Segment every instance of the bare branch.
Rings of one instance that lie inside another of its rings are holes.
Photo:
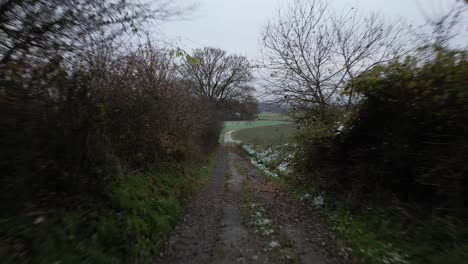
[[[345,84],[356,75],[378,64],[384,63],[406,49],[407,42],[401,41],[404,30],[398,21],[388,23],[375,14],[365,15],[352,8],[339,14],[335,10],[331,10],[328,2],[320,0],[307,1],[303,0],[296,0],[284,11],[280,9],[276,19],[268,21],[262,36],[263,44],[261,66],[269,73],[267,81],[271,95],[280,96],[282,100],[298,108],[313,108],[318,107],[324,111],[326,107],[335,103],[341,92],[345,91]],[[352,87],[348,87],[348,108],[353,99]]]
[[[228,101],[240,98],[246,94],[250,94],[252,89],[249,85],[253,79],[249,62],[244,56],[229,55],[224,51],[220,49],[206,47],[206,48],[195,50],[193,56],[199,60],[199,64],[187,61],[181,67],[180,72],[183,78],[188,79],[197,95],[217,104],[222,104]]]

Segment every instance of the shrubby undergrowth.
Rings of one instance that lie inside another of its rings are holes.
[[[208,178],[215,159],[214,154],[205,167],[198,164],[185,164],[183,169],[168,165],[161,166],[144,172],[125,172],[107,187],[101,198],[90,197],[85,194],[79,197],[67,197],[63,202],[69,207],[35,207],[35,211],[30,211],[7,218],[2,218],[0,252],[0,257],[4,263],[151,263],[169,236],[184,205],[183,201],[196,191]]]
[[[42,59],[31,58],[27,61],[13,61],[1,65],[0,109],[1,135],[0,167],[2,171],[0,194],[1,212],[0,257],[7,262],[61,263],[95,263],[148,262],[154,255],[158,247],[167,236],[181,208],[181,199],[192,191],[201,176],[196,169],[207,162],[206,158],[216,147],[221,124],[216,105],[195,94],[177,71],[178,55],[149,44],[123,51],[107,42],[95,43],[91,50],[77,54],[62,54]]]
[[[71,67],[63,60],[26,67],[14,64],[6,66],[7,74],[1,94],[2,122],[2,139],[5,144],[0,156],[3,174],[2,201],[11,200],[10,207],[1,213],[12,213],[26,199],[43,195],[70,195],[88,193],[97,194],[124,169],[144,170],[164,162],[183,162],[198,157],[214,148],[221,124],[211,104],[196,96],[176,77],[175,60],[167,52],[149,45],[121,56],[106,48],[88,56],[86,61]]]
[[[452,264],[466,259],[461,250],[467,242],[467,231],[463,224],[467,219],[467,209],[466,205],[468,189],[466,176],[468,168],[465,162],[467,155],[466,121],[468,117],[468,78],[468,62],[465,52],[436,49],[424,52],[429,57],[408,57],[405,61],[398,60],[383,66],[379,66],[357,77],[350,83],[360,100],[351,113],[333,120],[315,120],[304,122],[306,127],[299,138],[303,146],[302,173],[309,176],[304,179],[296,179],[301,184],[307,183],[320,193],[326,193],[328,198],[328,209],[335,212],[336,216],[333,222],[336,227],[351,244],[369,247],[363,249],[365,254],[372,254],[373,250],[385,252],[383,248],[370,246],[377,241],[384,243],[396,242],[403,251],[398,253],[403,263],[410,261],[423,263],[440,261],[445,258]],[[344,212],[350,212],[354,217],[352,222],[346,217]],[[373,262],[379,259],[365,255],[364,259]]]
[[[354,80],[352,84],[362,97],[362,100],[354,111],[341,123],[324,126],[320,125],[309,128],[314,132],[307,135],[309,146],[305,151],[306,158],[312,161],[310,168],[320,169],[320,162],[326,166],[327,162],[339,163],[339,167],[323,176],[323,181],[318,178],[321,187],[340,192],[344,190],[351,191],[350,202],[359,201],[363,198],[379,196],[383,200],[395,198],[399,201],[401,206],[412,204],[421,213],[460,216],[466,216],[466,209],[463,205],[465,191],[467,187],[464,178],[468,169],[462,159],[466,156],[466,124],[468,99],[466,95],[467,83],[468,63],[464,52],[440,51],[433,60],[420,62],[416,59],[409,58],[403,62],[395,62],[386,66],[378,67]]]

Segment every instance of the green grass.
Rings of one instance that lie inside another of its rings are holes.
[[[281,121],[292,121],[292,120],[288,115],[280,113],[273,113],[267,112],[263,112],[259,114],[257,120],[262,120]]]
[[[250,128],[240,130],[233,132],[232,137],[237,140],[253,145],[257,147],[264,147],[274,145],[279,145],[293,142],[295,134],[298,132],[297,125],[289,123],[290,124],[285,124],[269,126]]]
[[[222,142],[225,133],[229,131],[245,129],[258,127],[271,126],[279,125],[292,124],[292,119],[287,116],[283,114],[277,113],[268,113],[264,112],[259,114],[257,120],[249,121],[228,121],[224,122],[224,125],[220,137],[220,141]]]
[[[182,202],[189,196],[193,194],[207,181],[217,158],[213,154],[207,163],[179,165],[178,167],[162,165],[146,172],[126,172],[107,188],[107,193],[103,193],[104,199],[97,199],[82,197],[78,203],[79,197],[70,199],[75,204],[70,204],[69,208],[52,208],[32,211],[6,219],[0,219],[0,259],[5,263],[152,263],[157,252],[168,238],[182,212],[183,206]]]
[[[283,121],[260,120],[259,120],[256,120],[252,121],[228,121],[224,122],[223,130],[222,131],[220,137],[220,142],[222,142],[224,138],[224,134],[229,131],[236,130],[259,127],[268,126],[291,124],[291,122]]]
[[[306,203],[311,201],[319,195],[325,198],[325,204],[321,209],[313,209],[317,214],[321,215],[329,227],[346,246],[352,250],[352,254],[358,257],[360,263],[378,264],[387,261],[387,263],[432,263],[439,264],[448,263],[452,264],[459,263],[467,263],[468,257],[468,244],[462,242],[468,231],[467,229],[459,229],[450,235],[451,232],[447,230],[446,219],[420,219],[416,222],[404,221],[399,217],[392,213],[390,209],[377,207],[352,213],[343,203],[310,186],[298,183],[290,179],[287,183],[295,197]]]

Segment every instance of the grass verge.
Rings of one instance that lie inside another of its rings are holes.
[[[313,207],[315,212],[319,213],[331,229],[359,259],[363,263],[427,263],[446,264],[467,263],[468,259],[468,245],[460,241],[466,241],[467,230],[447,230],[447,225],[443,223],[445,219],[420,219],[416,222],[399,217],[390,208],[374,207],[369,206],[366,210],[352,212],[346,207],[343,202],[337,201],[326,194],[306,185],[294,183],[289,179],[288,183],[290,190],[296,198]]]
[[[292,120],[291,116],[290,118],[287,114],[279,113],[263,112],[258,115],[257,120],[266,120],[285,121],[292,121]]]
[[[66,206],[55,208],[37,206],[21,215],[0,219],[0,258],[3,263],[141,263],[151,263],[165,241],[169,236],[183,210],[184,200],[195,193],[208,179],[216,160],[214,153],[206,163],[180,165],[176,167],[163,165],[146,172],[126,172],[109,186],[103,198],[72,197],[63,202]]]

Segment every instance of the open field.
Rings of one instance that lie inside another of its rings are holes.
[[[230,121],[224,122],[224,125],[222,133],[223,136],[225,132],[233,130],[245,129],[258,127],[271,126],[280,125],[291,124],[291,122],[274,120],[257,120],[253,121]]]
[[[279,113],[263,112],[259,114],[257,120],[263,120],[280,121],[292,121],[292,119],[288,116],[285,114]]]
[[[290,124],[283,124],[268,126],[249,128],[244,129],[233,132],[232,136],[235,140],[239,140],[245,143],[253,145],[257,147],[264,147],[274,145],[279,145],[293,142],[294,135],[298,132],[297,125],[289,123]]]

